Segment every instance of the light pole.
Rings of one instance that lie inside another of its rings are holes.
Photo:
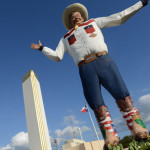
[[[80,136],[83,141],[82,132],[81,134],[81,130],[82,129],[78,128],[80,135]]]

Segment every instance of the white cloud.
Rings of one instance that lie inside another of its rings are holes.
[[[65,116],[64,119],[64,124],[67,125],[71,123],[71,122],[75,125],[83,124],[85,122],[81,121],[76,120],[76,119],[74,115],[68,115],[70,116]]]
[[[76,127],[69,126],[65,127],[65,128],[61,130],[59,129],[55,131],[55,134],[59,137],[65,137],[63,138],[69,137],[73,138],[74,136],[73,135],[73,131],[75,136],[75,137],[80,135],[79,131],[79,127]],[[82,126],[84,127],[80,127],[82,133],[88,131],[92,130],[88,127],[86,126]]]
[[[7,145],[4,147],[0,148],[0,150],[29,150],[28,134],[29,133],[22,132],[21,132],[17,134],[13,137],[12,136],[11,143]]]
[[[29,143],[28,138],[28,133],[21,132],[16,135],[17,136],[12,137],[12,141],[11,142],[14,147],[21,147],[19,146],[26,148],[28,148]]]
[[[128,128],[125,121],[124,122],[123,118],[117,118],[113,120],[115,127],[118,133],[124,131],[128,130]]]
[[[0,148],[0,150],[14,150],[10,145],[6,145],[5,147]]]
[[[68,125],[63,129],[59,129],[55,130],[56,137],[59,137],[57,138],[56,138],[58,143],[57,143],[58,145],[63,143],[63,145],[65,141],[71,138],[74,138],[75,135],[75,138],[80,138],[80,131],[81,131],[81,135],[84,132],[90,131],[91,129],[89,127],[85,126],[80,127],[80,130],[79,132],[79,127],[77,126],[72,127],[70,124],[75,125],[80,125],[84,123],[83,121],[78,121],[75,117],[74,115],[68,115],[70,116],[65,116],[63,121],[65,125]],[[52,137],[51,140],[53,147],[54,145],[54,141],[53,143],[54,139]],[[74,135],[73,133],[74,131]]]
[[[91,129],[89,128],[90,127],[84,126],[80,128],[81,130],[81,132],[91,131]]]
[[[72,134],[72,127],[70,126],[65,127],[63,130],[57,129],[55,132],[55,134],[59,137],[71,136]]]
[[[137,103],[137,108],[138,108],[140,113],[142,117],[142,120],[146,123],[150,123],[150,114],[149,116],[150,112],[150,94],[146,94],[148,95],[145,95],[139,98],[138,102]]]

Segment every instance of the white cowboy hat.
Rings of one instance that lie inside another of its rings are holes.
[[[62,18],[63,22],[64,25],[67,30],[70,30],[72,27],[70,23],[70,17],[73,11],[74,12],[80,12],[82,16],[84,19],[84,21],[88,20],[88,12],[85,6],[79,3],[75,3],[73,4],[72,4],[67,7],[66,8],[64,11]]]

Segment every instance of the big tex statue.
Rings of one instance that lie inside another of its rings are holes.
[[[104,138],[105,142],[105,148],[106,150],[109,143],[112,146],[118,145],[119,141],[117,133],[115,129],[109,113],[108,109],[103,100],[101,92],[101,85],[106,88],[116,101],[118,107],[130,131],[135,140],[148,139],[149,135],[148,131],[145,126],[137,109],[133,105],[132,99],[115,63],[108,54],[108,50],[101,31],[102,28],[116,26],[120,25],[124,23],[142,8],[148,4],[148,0],[141,0],[132,6],[118,13],[105,17],[101,17],[93,19],[88,20],[88,12],[85,6],[79,3],[75,3],[69,6],[64,10],[63,17],[63,23],[65,27],[68,31],[61,39],[55,51],[49,48],[42,45],[39,40],[39,44],[31,44],[31,48],[40,51],[46,55],[50,59],[58,62],[62,60],[64,53],[68,51],[72,57],[75,63],[79,67],[79,72],[83,87],[84,94],[87,101],[89,105],[94,112],[100,129]]]

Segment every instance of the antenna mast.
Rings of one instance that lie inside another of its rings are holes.
[[[56,145],[56,150],[58,150],[58,144],[56,143],[58,143],[56,138],[55,140],[54,138],[55,147]]]
[[[69,118],[71,123],[72,129],[73,137],[76,138],[75,134],[74,127],[71,115],[70,118]]]

